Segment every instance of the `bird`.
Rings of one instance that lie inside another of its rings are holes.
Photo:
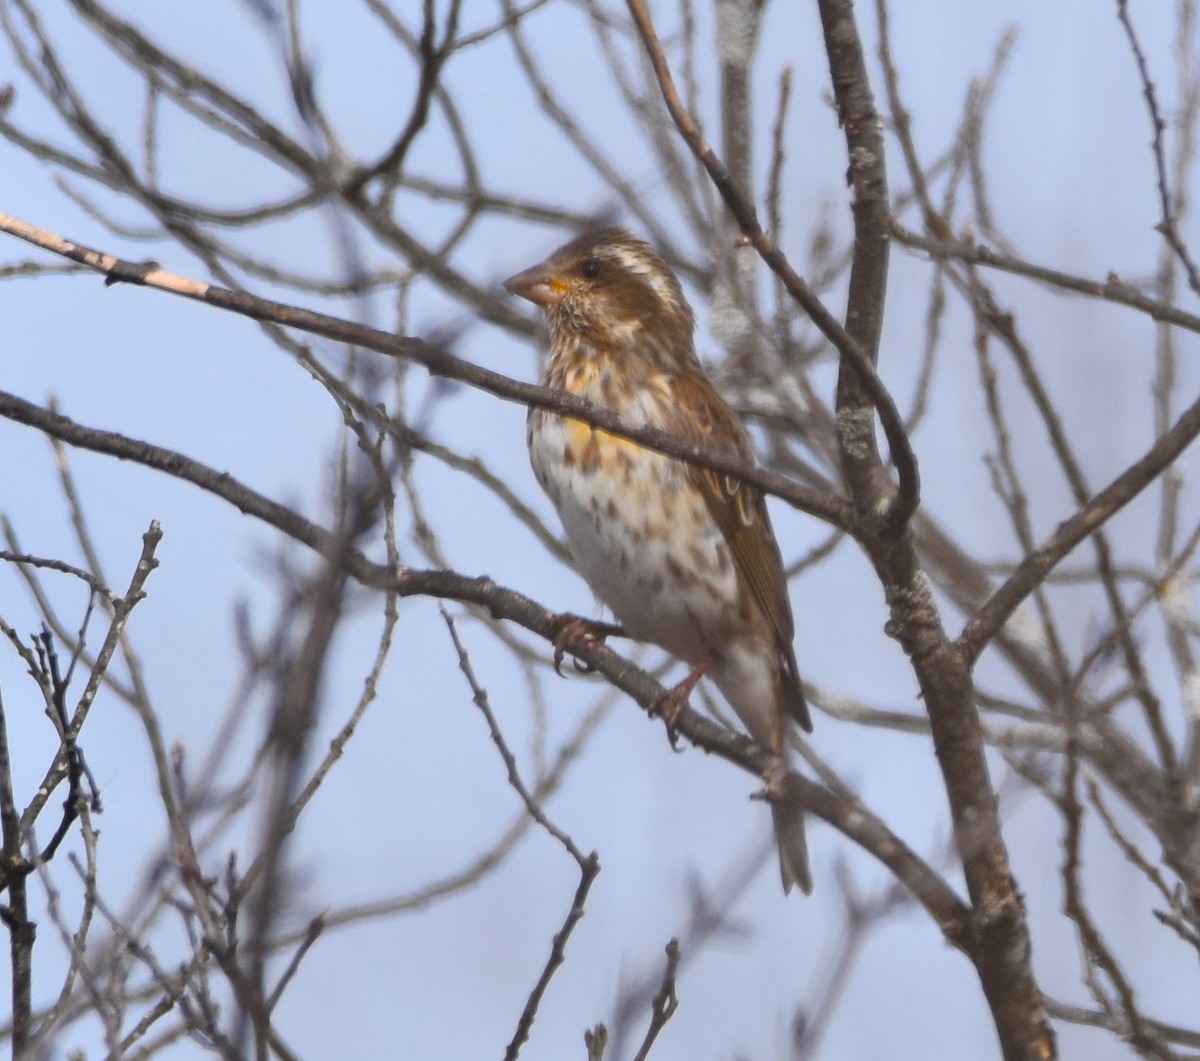
[[[534,475],[558,512],[576,568],[619,625],[576,619],[566,625],[556,644],[556,663],[574,639],[618,634],[659,646],[691,668],[687,677],[663,697],[668,726],[701,676],[709,676],[754,740],[783,757],[789,722],[811,733],[812,723],[793,648],[794,624],[782,559],[761,490],[738,478],[664,455],[570,417],[532,406],[527,417],[527,444]],[[755,453],[746,431],[705,372],[694,349],[694,314],[675,273],[650,245],[622,228],[587,230],[538,264],[504,281],[507,291],[540,307],[549,327],[549,355],[540,384],[586,398],[632,425],[654,427],[751,463]],[[771,802],[784,891],[812,892],[802,808],[779,800]]]

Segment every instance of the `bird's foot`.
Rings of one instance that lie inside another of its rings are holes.
[[[562,625],[554,641],[554,668],[559,677],[564,677],[561,668],[566,653],[579,644],[601,644],[608,636],[623,636],[623,630],[620,626],[587,619],[569,614],[564,614],[558,618]],[[574,665],[579,673],[589,673],[593,668],[589,665],[575,658]]]
[[[672,688],[661,693],[651,702],[649,709],[651,714],[656,714],[663,719],[672,750],[679,752],[677,724],[681,713],[693,689],[700,679],[713,663],[713,657],[709,656],[702,660],[685,678]]]

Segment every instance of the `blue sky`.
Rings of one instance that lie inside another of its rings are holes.
[[[922,0],[895,6],[892,38],[919,149],[929,159],[950,143],[968,79],[983,73],[1006,25],[1020,27],[986,136],[991,195],[1002,229],[1028,258],[1098,278],[1149,276],[1159,254],[1147,118],[1129,52],[1111,7],[1094,3],[950,5]],[[340,420],[326,394],[249,322],[151,291],[71,275],[0,284],[0,313],[8,326],[3,387],[36,402],[53,395],[71,418],[179,450],[315,517],[326,515]],[[615,698],[549,813],[583,848],[600,852],[603,871],[522,1057],[582,1057],[582,1030],[610,1017],[621,977],[656,971],[667,939],[684,928],[691,874],[714,886],[766,845],[767,823],[751,779],[692,750],[679,756],[629,702]],[[323,909],[385,900],[457,870],[513,820],[519,809],[462,679],[434,602],[406,601],[379,697],[294,839],[295,924]],[[423,910],[327,932],[281,1004],[280,1025],[303,1056],[492,1057],[509,1036],[571,897],[576,869],[546,835],[532,830],[485,887]],[[70,459],[110,583],[125,586],[151,519],[164,526],[160,564],[129,627],[166,732],[197,768],[229,709],[243,669],[232,618],[239,605],[261,635],[278,620],[274,536],[217,499],[144,469],[77,452]],[[783,1057],[790,1011],[819,990],[840,922],[835,866],[869,892],[887,881],[871,859],[819,824],[812,829],[816,896],[784,899],[768,863],[731,912],[744,931],[719,940],[684,969],[679,1008],[654,1057]],[[920,915],[905,915],[870,936],[820,1058],[996,1057],[991,1023],[971,969]],[[991,278],[1012,300],[1098,487],[1149,443],[1152,328],[1130,312],[1053,298],[1021,281]],[[447,72],[493,186],[583,213],[608,206],[612,197],[536,112],[503,39],[465,53]],[[835,560],[793,584],[799,664],[818,690],[919,712],[913,675],[883,630],[885,603],[865,560],[845,546]],[[795,69],[783,241],[796,256],[825,210],[839,235],[848,231],[843,142],[822,96],[827,75],[814,13],[776,4],[763,37],[757,92],[767,101],[784,62]],[[951,316],[930,418],[917,437],[928,511],[984,556],[1012,557],[1011,535],[979,469],[988,440],[966,319]],[[466,574],[485,574],[554,608],[589,613],[592,596],[476,485],[424,459],[414,471],[449,563]],[[318,92],[349,151],[370,156],[388,141],[413,84],[367,16],[343,4],[315,3],[303,13]],[[111,905],[123,910],[163,829],[141,728],[125,704],[103,696],[87,728],[85,747],[105,800],[100,854]],[[907,841],[924,854],[944,848],[949,822],[928,742],[820,718],[816,746]],[[273,43],[236,2],[204,9],[131,2],[122,12],[294,128]],[[670,227],[678,222],[652,158],[627,127],[570,3],[552,2],[528,22],[528,36],[552,79]],[[504,645],[457,610],[471,659],[526,769],[566,739],[607,690],[594,680],[545,681],[544,715],[529,711],[529,690]],[[1059,844],[1053,818],[1031,799],[1014,801],[1007,838],[1031,908],[1038,973],[1047,992],[1082,1005],[1076,944],[1058,909]],[[34,432],[0,421],[0,503],[28,552],[77,560],[49,445]],[[4,144],[5,211],[81,242],[196,277],[203,267],[177,246],[116,237],[55,186],[52,170]],[[1156,937],[1140,886],[1116,859],[1093,897],[1138,973],[1151,1015],[1184,1021],[1191,1011],[1193,970]],[[432,406],[432,436],[483,456],[555,527],[526,465],[522,408],[458,389]],[[163,184],[228,208],[288,189],[277,172],[166,125]],[[141,95],[58,3],[39,12],[112,131],[136,144]],[[912,395],[924,331],[926,266],[896,249],[880,371],[904,406]],[[484,286],[540,259],[564,233],[515,220],[480,225],[456,262]],[[381,623],[381,603],[362,594],[339,640],[316,747],[320,749],[352,708]],[[13,653],[0,654],[0,677],[21,786],[35,785],[51,748],[37,702]],[[339,274],[329,215],[256,233],[254,247],[301,273]],[[524,380],[537,376],[535,347],[478,323],[459,342],[461,355]],[[409,330],[420,335],[457,319],[462,309],[424,281],[408,295]],[[1166,5],[1134,10],[1167,102],[1172,89]],[[458,172],[444,123],[435,121],[414,150],[412,169],[434,178]],[[1057,478],[1034,476],[1033,521],[1043,535],[1071,510]],[[392,324],[393,302],[308,299],[259,284],[260,293]],[[40,621],[14,572],[0,569],[1,614],[21,633]],[[53,139],[64,135],[8,62],[18,93],[10,118]],[[824,539],[823,527],[775,505],[776,527],[789,557]],[[396,214],[426,239],[448,229],[453,211],[401,196]],[[1107,1036],[1064,1031],[1063,1056],[1131,1057]],[[51,595],[71,626],[85,603],[76,583],[52,578]],[[263,702],[243,704],[239,755],[262,733]],[[499,4],[467,0],[463,32],[495,21]],[[1095,605],[1082,597],[1063,612],[1082,645]],[[127,224],[147,223],[137,209],[102,192],[98,201]],[[1035,469],[1042,440],[1031,427],[1015,440],[1020,457]],[[402,390],[411,410],[422,406],[428,381],[415,370]],[[1113,529],[1135,540],[1149,511],[1135,506]],[[58,1049],[95,1045],[93,1026],[64,1034]],[[985,660],[980,679],[1011,693],[1011,678]],[[830,395],[833,371],[819,365],[812,384]],[[6,241],[0,266],[33,255]],[[701,353],[715,355],[699,300]],[[889,140],[892,180],[904,186],[899,156]],[[201,1056],[185,1039],[164,1056]],[[174,926],[156,938],[170,958]],[[360,239],[366,262],[384,254]]]

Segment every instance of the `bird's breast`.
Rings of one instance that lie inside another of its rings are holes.
[[[534,472],[559,514],[578,570],[632,636],[657,643],[684,659],[702,658],[730,624],[737,624],[741,597],[730,549],[709,513],[705,499],[693,483],[684,464],[578,421],[536,409],[529,418],[529,449]],[[667,389],[650,386],[629,397],[616,411],[632,424],[663,427],[667,419],[663,403],[669,396]]]
[[[552,363],[542,384],[586,399],[616,414],[633,426],[666,427],[671,396],[668,381],[660,375],[639,374],[621,358],[582,357],[565,363]],[[581,420],[559,417],[541,410],[531,410],[529,422],[530,453],[535,449],[535,436],[543,435],[542,442],[551,442],[559,450],[554,456],[569,468],[577,468],[585,475],[628,477],[635,460],[654,455],[631,441],[596,428]],[[538,445],[544,456],[546,447]],[[535,472],[539,463],[535,455]]]

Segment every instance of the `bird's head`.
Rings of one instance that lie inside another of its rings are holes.
[[[505,281],[506,290],[543,307],[555,344],[584,345],[599,349],[636,349],[645,356],[670,363],[693,362],[693,313],[672,270],[650,246],[623,229],[607,228],[585,233],[552,254],[546,261]]]

